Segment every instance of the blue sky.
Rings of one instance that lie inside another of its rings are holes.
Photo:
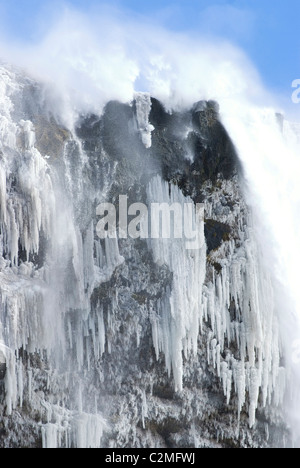
[[[223,38],[231,41],[243,49],[257,68],[265,84],[270,90],[290,96],[291,92],[291,84],[294,79],[300,78],[300,0],[185,0],[179,1],[147,0],[120,0],[108,3],[132,15],[143,15],[151,22],[162,25],[167,29],[174,31],[180,31],[190,34],[196,33],[203,36]],[[17,41],[24,42],[37,41],[50,24],[51,16],[58,15],[62,5],[68,4],[92,15],[95,9],[105,2],[86,0],[70,0],[66,2],[55,0],[48,3],[44,0],[0,0],[0,22],[2,30],[11,42]]]

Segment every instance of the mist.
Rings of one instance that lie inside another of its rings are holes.
[[[175,33],[152,23],[144,17],[130,15],[119,10],[106,7],[86,14],[66,6],[58,13],[48,7],[48,23],[43,19],[44,31],[40,31],[35,40],[21,43],[2,37],[0,41],[0,56],[4,60],[22,67],[29,73],[49,86],[54,101],[53,108],[70,119],[75,118],[78,114],[88,112],[101,113],[105,104],[113,99],[123,102],[131,102],[134,91],[146,91],[163,102],[168,109],[187,108],[200,99],[230,100],[231,98],[248,99],[258,102],[270,103],[275,100],[264,88],[257,71],[241,49],[224,40],[208,38],[198,33]]]

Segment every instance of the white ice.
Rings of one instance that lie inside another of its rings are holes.
[[[137,127],[140,134],[143,142],[146,148],[150,148],[152,145],[152,139],[151,134],[154,130],[154,126],[149,122],[149,116],[151,109],[151,98],[149,93],[136,92],[134,95],[136,110]]]

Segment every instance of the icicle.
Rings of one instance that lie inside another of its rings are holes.
[[[92,449],[101,448],[101,441],[106,424],[104,420],[98,415],[89,414],[85,413],[82,413],[76,417],[73,422],[74,442],[74,447],[80,449],[84,448],[88,448]]]
[[[161,303],[157,302],[158,310],[158,318],[153,317],[152,324],[153,340],[157,358],[160,350],[164,352],[167,370],[173,373],[176,389],[180,391],[182,387],[183,363],[183,351],[186,356],[189,352],[197,353],[197,342],[200,326],[202,287],[204,280],[206,268],[206,248],[204,240],[204,224],[202,218],[197,216],[195,208],[191,199],[185,198],[178,188],[174,186],[170,186],[157,175],[150,183],[148,189],[148,196],[149,206],[153,203],[169,203],[169,206],[173,205],[180,213],[185,214],[185,226],[196,226],[197,249],[189,250],[189,243],[186,238],[166,238],[150,239],[149,244],[153,253],[154,261],[160,265],[167,265],[173,274],[173,281],[172,290],[163,298]],[[187,204],[195,209],[185,210]],[[183,220],[177,218],[177,223]]]
[[[147,418],[148,414],[148,408],[146,394],[144,390],[142,393],[142,407],[141,411],[142,417],[142,426],[145,430],[145,418]]]
[[[42,430],[42,440],[43,448],[48,449],[57,449],[58,447],[58,435],[59,429],[57,425],[49,423],[43,427]]]
[[[263,256],[256,238],[251,215],[240,194],[236,193],[233,198],[241,200],[239,205],[235,208],[236,214],[240,220],[239,229],[239,238],[243,241],[237,244],[231,240],[222,244],[218,251],[211,254],[222,267],[220,273],[212,275],[212,280],[203,289],[203,307],[202,318],[211,325],[213,339],[209,338],[208,355],[208,362],[212,364],[220,378],[223,386],[224,393],[229,404],[232,384],[238,399],[238,411],[241,412],[246,402],[246,392],[250,395],[249,426],[253,426],[255,422],[255,415],[260,395],[264,406],[272,401],[282,401],[284,393],[284,370],[280,368],[280,359],[281,351],[278,320],[275,310],[274,293],[271,278],[263,262]],[[212,217],[219,205],[219,193],[213,193],[210,204],[206,200],[206,209]],[[239,358],[234,358],[228,350],[225,361],[222,355],[226,343],[230,350],[230,344],[236,342]],[[235,193],[235,181],[222,182],[222,193],[228,191]],[[236,230],[236,220],[231,217],[220,219]],[[230,311],[235,314],[234,318],[230,316]],[[219,210],[218,219],[223,211]]]
[[[25,149],[28,150],[32,149],[35,143],[35,133],[33,125],[31,121],[27,121],[21,120],[20,123],[21,128],[23,129],[24,135],[25,145]]]

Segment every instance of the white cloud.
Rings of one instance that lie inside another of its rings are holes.
[[[90,111],[99,113],[108,100],[115,99],[125,102],[130,101],[134,91],[147,91],[164,102],[167,107],[188,106],[200,99],[215,99],[222,102],[236,96],[263,99],[268,98],[254,67],[241,50],[228,43],[217,40],[206,40],[195,34],[186,35],[168,31],[161,27],[152,24],[149,20],[139,17],[133,18],[123,12],[106,8],[102,10],[91,10],[88,15],[67,7],[63,10],[49,15],[50,21],[45,27],[45,34],[37,44],[22,44],[11,46],[7,40],[2,39],[0,53],[3,57],[24,67],[37,76],[53,82],[60,97],[56,101],[56,108],[73,116],[78,112]],[[213,15],[214,9],[212,8],[205,13],[209,16]]]

